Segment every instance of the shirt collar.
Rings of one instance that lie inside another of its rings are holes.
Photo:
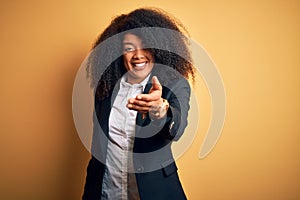
[[[122,76],[121,81],[121,85],[122,87],[131,88],[138,88],[142,87],[144,91],[146,84],[147,84],[149,79],[151,75],[151,72],[142,82],[135,84],[131,84],[127,82],[127,73],[126,73]]]

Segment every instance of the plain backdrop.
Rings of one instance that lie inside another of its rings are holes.
[[[192,200],[293,200],[300,199],[300,158],[299,153],[300,125],[300,86],[300,56],[300,2],[296,0],[267,0],[263,1],[237,0],[212,0],[208,1],[196,0],[115,0],[105,1],[95,0],[57,1],[18,0],[0,2],[0,95],[0,199],[7,200],[19,199],[44,200],[53,200],[80,199],[83,190],[86,168],[90,155],[79,139],[72,117],[72,89],[77,71],[98,34],[108,25],[113,16],[144,6],[156,6],[164,9],[180,19],[189,31],[192,38],[204,47],[216,64],[223,78],[227,99],[227,113],[221,137],[212,152],[202,160],[198,158],[199,150],[209,124],[211,110],[210,99],[204,84],[199,80],[195,93],[201,105],[201,118],[196,137],[191,146],[178,161],[179,174],[188,197]]]

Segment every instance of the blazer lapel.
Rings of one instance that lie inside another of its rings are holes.
[[[102,129],[106,136],[108,136],[109,132],[109,118],[113,104],[120,88],[120,82],[117,82],[114,89],[110,93],[110,95],[106,98],[100,101],[100,105],[98,110],[97,111],[98,115],[99,123]]]

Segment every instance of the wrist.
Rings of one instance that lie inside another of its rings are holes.
[[[169,106],[169,104],[167,100],[162,98],[161,99],[162,104],[161,102],[161,104],[157,106],[152,106],[154,107],[150,108],[149,113],[151,119],[162,119],[167,113]]]

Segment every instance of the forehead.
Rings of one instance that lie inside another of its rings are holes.
[[[143,42],[141,38],[134,34],[130,33],[126,33],[124,36],[123,40],[123,44],[131,44],[138,45],[142,45]]]

